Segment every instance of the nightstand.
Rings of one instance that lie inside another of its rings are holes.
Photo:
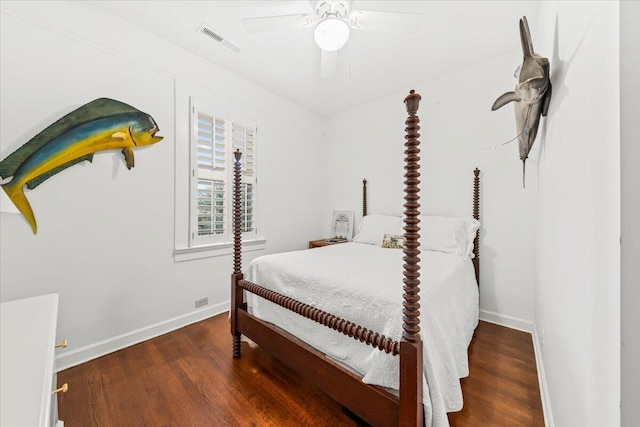
[[[336,244],[345,243],[347,242],[347,240],[335,239],[323,239],[319,240],[313,240],[309,242],[309,249],[332,245]]]

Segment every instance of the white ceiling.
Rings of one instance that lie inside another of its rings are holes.
[[[252,34],[246,32],[241,22],[243,18],[313,12],[311,2],[304,0],[217,1],[100,1],[97,5],[207,60],[323,116],[329,115],[355,105],[363,104],[390,93],[394,93],[504,54],[520,49],[518,19],[527,14],[533,32],[539,5],[538,1],[389,1],[353,0],[352,10],[418,12],[424,14],[416,35],[391,34],[382,32],[352,31],[346,46],[339,51],[336,71],[329,77],[322,77],[320,71],[320,51],[313,39],[313,27]],[[241,53],[235,54],[197,31],[204,22],[224,38],[242,49]]]

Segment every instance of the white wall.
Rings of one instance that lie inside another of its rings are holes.
[[[21,215],[0,213],[0,300],[5,301],[53,292],[60,293],[58,339],[68,338],[70,347],[62,351],[59,365],[63,367],[227,309],[231,258],[226,256],[174,264],[174,145],[189,143],[174,137],[174,80],[186,81],[212,94],[259,112],[266,122],[259,134],[258,202],[263,213],[261,234],[267,236],[267,250],[245,257],[246,264],[255,254],[305,248],[309,239],[320,237],[322,197],[307,199],[306,194],[320,194],[324,169],[321,163],[300,161],[302,153],[313,159],[321,154],[322,122],[309,112],[128,23],[85,2],[1,2],[0,40],[1,44],[0,158],[6,157],[28,139],[71,110],[102,95],[121,100],[154,116],[165,139],[154,146],[135,150],[136,167],[126,171],[120,151],[98,153],[91,164],[76,165],[27,193],[40,227],[35,237]],[[194,311],[194,299],[209,297],[209,309]]]
[[[61,294],[58,337],[71,340],[62,358],[62,367],[226,309],[230,258],[222,257],[174,263],[174,144],[185,143],[174,139],[174,81],[181,80],[260,113],[267,123],[260,133],[259,202],[263,208],[263,234],[269,239],[265,253],[306,247],[306,240],[327,235],[332,208],[361,210],[361,178],[369,179],[370,212],[398,214],[402,211],[402,167],[405,112],[402,101],[411,87],[422,94],[422,212],[429,214],[469,215],[473,167],[482,168],[481,306],[484,317],[526,329],[535,321],[556,426],[614,426],[619,418],[620,259],[618,57],[618,11],[616,2],[545,3],[538,23],[530,16],[536,51],[551,57],[554,92],[550,112],[527,163],[527,189],[521,188],[521,167],[515,142],[499,149],[488,149],[516,136],[511,105],[492,113],[489,108],[497,96],[514,87],[513,70],[521,59],[518,36],[514,27],[514,52],[433,82],[407,82],[406,91],[382,97],[374,103],[352,108],[323,121],[301,108],[84,2],[2,2],[0,20],[0,159],[6,156],[61,115],[100,95],[120,99],[154,116],[166,140],[136,152],[136,169],[127,172],[119,152],[98,153],[93,163],[74,166],[27,194],[38,218],[39,234],[34,237],[20,215],[0,213],[0,301],[53,292]],[[623,246],[623,296],[627,302],[638,296],[632,261],[637,259],[638,192],[624,183],[637,183],[638,176],[631,159],[637,158],[635,97],[622,95]],[[623,305],[623,374],[631,380],[623,383],[623,420],[632,426],[638,391],[632,387],[638,353],[636,308]],[[622,3],[622,45],[637,40],[637,9]],[[622,87],[635,81],[639,64],[622,60]],[[210,310],[194,311],[193,301],[208,295]]]
[[[638,101],[640,97],[640,86],[638,79],[640,72],[640,29],[637,24],[640,20],[640,2],[630,1],[621,1],[620,6],[620,24],[621,36],[620,40],[621,112],[621,221],[622,234],[621,327],[622,342],[621,353],[621,379],[622,383],[621,410],[622,427],[640,426],[640,369],[638,363],[640,359],[640,312],[637,305],[640,300],[640,289],[638,285],[640,273],[640,191],[637,187],[640,182],[640,170],[637,165],[640,158],[640,133],[637,122],[640,112]]]
[[[332,193],[327,206],[338,209],[355,209],[359,218],[361,211],[359,181],[368,178],[369,213],[401,214],[403,207],[403,159],[406,111],[402,100],[412,88],[423,96],[418,113],[421,119],[421,212],[425,214],[470,216],[472,212],[472,196],[473,168],[481,168],[481,219],[482,223],[480,255],[481,263],[481,317],[530,331],[533,318],[534,254],[534,224],[537,187],[536,171],[537,145],[527,163],[527,188],[522,188],[522,164],[518,156],[517,141],[496,149],[489,149],[517,136],[512,105],[495,112],[490,107],[499,95],[514,88],[513,70],[522,61],[516,22],[513,36],[514,52],[432,82],[407,82],[407,91],[386,96],[372,103],[341,112],[328,120],[326,142],[331,161],[327,178]]]
[[[551,70],[553,93],[546,128],[542,133],[538,178],[538,205],[535,221],[537,231],[535,313],[535,323],[543,360],[551,411],[556,426],[614,426],[620,423],[620,203],[619,17],[617,2],[585,2],[545,2],[541,15],[541,27],[535,45],[537,51],[552,53]]]

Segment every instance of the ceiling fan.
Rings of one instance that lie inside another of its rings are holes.
[[[318,46],[325,52],[335,52],[342,48],[348,40],[351,30],[361,30],[404,33],[409,34],[415,33],[422,18],[422,13],[386,12],[358,10],[350,10],[352,0],[310,0],[314,13],[245,18],[242,22],[246,30],[251,33],[272,31],[286,29],[315,27],[314,32],[314,38]]]

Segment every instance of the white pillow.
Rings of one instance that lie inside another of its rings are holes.
[[[373,214],[363,217],[358,234],[353,238],[353,242],[382,246],[385,233],[390,234],[401,234],[402,221],[400,217],[375,214]]]
[[[466,259],[472,255],[473,247],[473,243],[476,233],[480,226],[480,222],[470,217],[458,217],[424,216],[419,216],[420,222],[420,249],[454,254]]]

